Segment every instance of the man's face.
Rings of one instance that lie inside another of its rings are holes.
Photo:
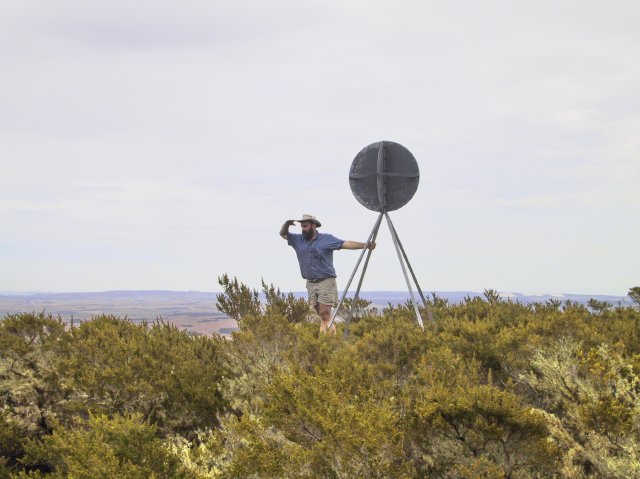
[[[309,239],[313,238],[316,229],[316,225],[310,221],[302,221],[301,224],[302,234],[304,239],[309,240]]]

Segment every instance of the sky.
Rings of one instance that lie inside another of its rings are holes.
[[[630,1],[327,1],[61,1],[0,0],[0,291],[93,291],[151,289],[219,291],[217,278],[225,272],[256,288],[263,279],[285,290],[305,290],[294,252],[277,234],[283,222],[309,213],[323,221],[321,230],[346,240],[365,241],[378,215],[357,203],[348,184],[349,169],[356,154],[371,142],[398,141],[412,152],[420,167],[420,185],[411,202],[390,214],[422,288],[427,291],[473,290],[624,295],[640,282],[640,33],[640,2]],[[364,290],[407,290],[400,264],[384,222],[363,283]],[[359,251],[337,251],[334,256],[339,288],[343,288],[358,259]]]

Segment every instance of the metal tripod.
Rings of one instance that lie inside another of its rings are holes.
[[[427,303],[421,288],[410,264],[408,258],[388,213],[385,211],[380,213],[370,234],[367,240],[367,244],[375,241],[384,215],[387,222],[404,276],[419,326],[424,329],[423,323],[407,272],[406,267],[408,267],[423,304],[427,312],[428,319],[435,324],[431,311]],[[357,302],[372,250],[365,247],[362,251],[351,275],[345,287],[341,298],[333,313],[327,331],[333,324],[336,316],[343,302],[363,258],[366,252],[367,254],[352,303],[347,316],[345,319],[347,327],[357,306]],[[344,335],[348,334],[346,327]]]

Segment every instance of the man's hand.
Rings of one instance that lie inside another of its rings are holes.
[[[283,225],[279,233],[280,235],[283,239],[287,239],[288,231],[289,227],[293,225],[294,225],[296,220],[287,220]]]
[[[367,243],[352,241],[345,241],[343,244],[342,249],[354,250],[363,249],[368,249],[372,250],[376,248],[376,243],[374,242]]]

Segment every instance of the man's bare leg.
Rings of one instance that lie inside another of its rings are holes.
[[[331,320],[331,305],[317,304],[315,308],[321,319],[320,332],[326,332],[328,326]],[[335,334],[336,330],[335,323],[331,327],[330,334]]]

